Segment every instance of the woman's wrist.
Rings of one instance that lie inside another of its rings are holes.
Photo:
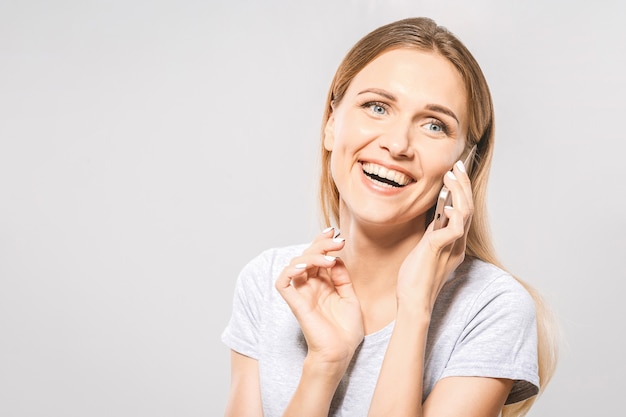
[[[336,382],[338,384],[348,368],[351,358],[347,358],[343,360],[331,361],[324,360],[316,356],[317,355],[308,354],[303,365],[303,376],[305,376],[322,381],[327,381],[332,384]]]
[[[345,373],[347,367],[340,363],[331,363],[317,360],[308,354],[304,362],[300,382],[285,416],[300,415],[303,410],[307,410],[311,416],[327,415],[330,404],[341,379]]]
[[[413,324],[419,324],[421,323],[427,326],[429,326],[432,312],[432,306],[427,302],[419,302],[415,300],[403,300],[399,297],[397,301],[396,322],[405,322],[407,321]]]
[[[292,398],[282,417],[299,417],[303,415],[314,417],[320,417],[327,416],[333,398],[338,385],[347,368],[343,368],[340,363],[331,363],[318,360],[310,355],[307,355],[304,362],[299,384]]]

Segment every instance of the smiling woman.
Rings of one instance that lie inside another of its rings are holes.
[[[430,416],[453,415],[476,416],[524,416],[554,371],[556,347],[547,310],[536,292],[501,268],[492,251],[485,213],[485,191],[493,147],[493,108],[487,84],[477,63],[458,39],[428,18],[411,18],[382,26],[361,39],[344,58],[330,87],[322,127],[321,201],[324,219],[329,226],[309,243],[267,250],[254,259],[241,271],[235,292],[232,317],[222,337],[231,350],[231,388],[226,416]],[[445,208],[448,224],[436,230],[432,225],[433,211],[442,183],[450,192],[452,205]],[[475,146],[474,168],[470,173],[459,159]]]
[[[466,146],[465,132],[467,124],[466,96],[460,75],[449,61],[439,55],[407,48],[399,48],[383,53],[367,65],[355,76],[340,101],[334,100],[333,109],[324,129],[324,149],[330,153],[330,166],[334,183],[341,197],[343,211],[340,215],[342,224],[351,223],[354,215],[369,223],[379,223],[390,233],[393,226],[412,230],[425,229],[426,216],[441,186],[441,179],[459,157]],[[396,175],[404,182],[401,187],[393,181]]]

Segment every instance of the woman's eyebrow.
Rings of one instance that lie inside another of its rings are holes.
[[[361,91],[356,95],[359,95],[367,93],[372,93],[380,95],[386,98],[391,101],[396,102],[397,100],[395,96],[388,92],[384,90],[375,88],[368,88],[366,89]]]
[[[436,104],[429,104],[425,106],[429,110],[436,112],[442,113],[451,117],[458,123],[460,124],[458,118],[454,112],[450,109],[444,106]],[[385,90],[374,88],[368,88],[359,92],[357,95],[368,93],[373,93],[384,97],[393,102],[397,101],[396,97],[392,94]]]
[[[456,122],[460,124],[460,123],[457,117],[453,111],[446,107],[440,105],[434,104],[429,104],[425,106],[429,110],[445,114],[453,118]]]

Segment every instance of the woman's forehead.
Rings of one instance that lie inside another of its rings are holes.
[[[346,94],[354,97],[369,89],[377,89],[386,91],[399,100],[404,100],[410,103],[427,102],[433,104],[439,104],[453,109],[455,113],[464,118],[466,113],[467,103],[467,93],[463,79],[455,66],[446,58],[439,53],[412,48],[399,48],[387,51],[379,55],[365,66],[356,75],[347,89]]]

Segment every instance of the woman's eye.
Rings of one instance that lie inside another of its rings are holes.
[[[441,123],[435,122],[436,121],[432,121],[427,123],[426,124],[425,126],[427,130],[428,130],[435,133],[447,133],[447,130],[445,126]]]
[[[371,103],[366,103],[363,107],[367,108],[371,111],[376,115],[384,115],[388,112],[386,107],[383,103],[373,102],[369,102]]]
[[[373,105],[372,108],[373,112],[379,114],[383,114],[385,113],[385,109],[381,106],[377,105]]]
[[[426,125],[429,130],[437,132],[443,131],[442,130],[441,126],[438,125],[433,123],[429,123]]]

